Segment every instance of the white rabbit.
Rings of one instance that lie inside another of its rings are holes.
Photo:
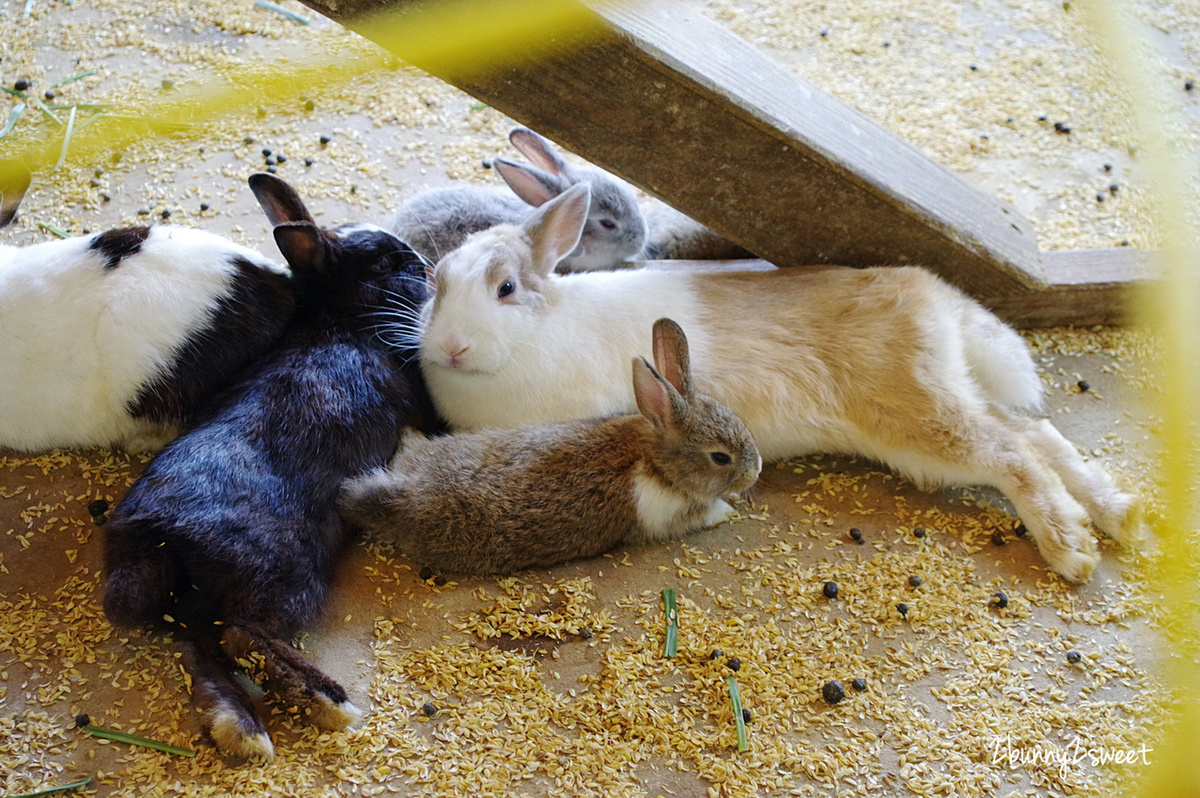
[[[878,460],[922,485],[985,484],[999,488],[1010,499],[1050,566],[1071,581],[1087,581],[1098,560],[1097,544],[1084,524],[1089,514],[1098,528],[1118,541],[1132,542],[1141,528],[1140,504],[1099,467],[1085,461],[1049,422],[1029,417],[1041,408],[1043,388],[1024,340],[985,308],[919,267],[733,273],[644,270],[557,276],[553,266],[574,248],[587,209],[587,188],[581,185],[547,204],[520,226],[502,226],[477,234],[436,266],[418,330],[399,330],[399,335],[419,335],[423,370],[440,413],[455,428],[501,427],[625,413],[634,407],[626,371],[629,356],[649,351],[647,331],[654,319],[668,315],[688,330],[696,385],[743,419],[767,461],[820,452],[856,453]]]
[[[510,142],[533,163],[533,167],[500,158],[491,162],[516,195],[499,188],[460,186],[430,190],[417,195],[400,207],[384,226],[433,263],[460,245],[469,234],[500,224],[522,222],[538,207],[573,185],[585,184],[591,188],[591,202],[583,232],[576,248],[561,262],[562,271],[603,270],[630,267],[629,261],[640,253],[646,240],[646,226],[631,188],[614,176],[594,167],[573,165],[564,160],[545,138],[522,126],[510,131]]]
[[[402,544],[407,554],[420,564],[446,570],[473,573],[511,572],[600,554],[623,542],[645,542],[673,538],[724,521],[732,509],[724,498],[747,490],[757,479],[762,461],[744,424],[725,407],[693,389],[685,334],[672,320],[660,318],[653,331],[656,372],[643,358],[634,358],[632,388],[640,415],[454,434],[430,439],[407,435],[389,467],[372,471],[344,484],[339,506],[346,517]]]
[[[31,451],[60,447],[118,445],[134,450],[156,449],[179,433],[205,398],[220,388],[280,335],[293,310],[290,272],[253,251],[199,230],[159,226],[127,228],[22,247],[0,245],[0,447]],[[28,183],[28,172],[21,171],[23,185],[1,187],[0,228],[12,220]]]

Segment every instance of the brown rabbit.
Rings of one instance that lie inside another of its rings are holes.
[[[661,376],[642,357],[633,359],[633,388],[640,415],[471,433],[428,439],[408,434],[390,465],[346,482],[339,504],[345,517],[398,542],[420,564],[455,572],[492,573],[548,566],[573,558],[597,555],[621,543],[661,540],[720,523],[733,510],[724,498],[747,489],[756,481],[762,462],[754,442],[743,423],[723,405],[693,390],[685,333],[670,319],[659,319],[653,326],[653,355]]]

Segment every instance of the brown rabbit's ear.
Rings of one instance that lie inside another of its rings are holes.
[[[248,180],[251,189],[273,227],[290,222],[304,222],[315,225],[314,221],[298,193],[286,182],[268,173],[254,173]]]
[[[661,318],[653,325],[653,349],[655,365],[664,378],[669,382],[682,397],[689,399],[693,396],[688,343],[685,334],[677,323],[668,318]]]
[[[1,160],[0,165],[0,229],[4,228],[15,218],[18,207],[31,183],[31,173],[23,164],[12,160]]]
[[[633,383],[635,398],[640,413],[651,422],[655,429],[661,432],[676,425],[678,417],[687,409],[684,400],[666,380],[661,377],[645,359],[640,357],[633,359]]]
[[[523,224],[522,228],[530,240],[533,259],[533,270],[544,277],[548,276],[559,262],[574,251],[580,241],[590,204],[590,188],[585,184],[577,184],[538,208]]]
[[[517,126],[509,134],[510,143],[536,166],[555,175],[564,176],[569,172],[569,166],[546,139],[535,132],[523,126]]]
[[[564,181],[554,175],[542,170],[497,157],[493,162],[494,167],[516,195],[531,206],[538,207],[562,193],[565,187]]]

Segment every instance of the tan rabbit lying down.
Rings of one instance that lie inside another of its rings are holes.
[[[1086,520],[1119,542],[1135,540],[1141,527],[1140,504],[1098,466],[1085,460],[1049,422],[1035,417],[1042,407],[1043,387],[1024,339],[976,302],[923,269],[909,267],[739,273],[645,270],[556,276],[555,264],[574,249],[588,206],[586,187],[576,186],[548,203],[520,225],[501,226],[475,235],[439,262],[431,277],[431,292],[416,328],[396,327],[397,340],[419,338],[422,368],[439,412],[457,430],[503,427],[627,413],[635,406],[627,371],[628,358],[651,348],[646,332],[655,318],[672,317],[688,332],[696,385],[743,419],[765,460],[774,460],[821,452],[857,453],[884,463],[922,486],[984,483],[1000,490],[1011,501],[1049,565],[1071,581],[1087,581],[1100,556]]]

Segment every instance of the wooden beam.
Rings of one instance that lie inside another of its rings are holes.
[[[1136,320],[1136,311],[1140,296],[1156,277],[1151,255],[1129,247],[1052,251],[1042,252],[1042,261],[1050,285],[1043,289],[986,298],[982,301],[1008,322],[1018,327],[1029,328],[1069,325],[1081,326],[1126,324]]]
[[[1140,292],[1148,287],[1156,274],[1149,255],[1131,248],[1112,248],[1045,252],[1042,257],[1052,284],[1044,288],[984,299],[983,303],[1012,325],[1023,329],[1062,326],[1121,325],[1136,321],[1136,308]],[[647,268],[677,270],[763,271],[778,268],[762,260],[694,261],[646,261]],[[794,269],[817,270],[830,267],[823,265],[789,267]]]
[[[596,4],[591,6],[599,18],[603,34],[555,53],[543,53],[481,73],[459,70],[442,62],[429,66],[432,73],[660,198],[773,263],[783,266],[822,263],[853,265],[923,264],[975,296],[1001,296],[1047,285],[1031,226],[1016,210],[978,190],[874,122],[787,71],[697,12],[666,3]],[[400,26],[426,9],[445,9],[452,0],[302,0],[306,5],[390,47],[396,55],[422,69],[426,66],[367,13],[385,8],[395,12]]]

